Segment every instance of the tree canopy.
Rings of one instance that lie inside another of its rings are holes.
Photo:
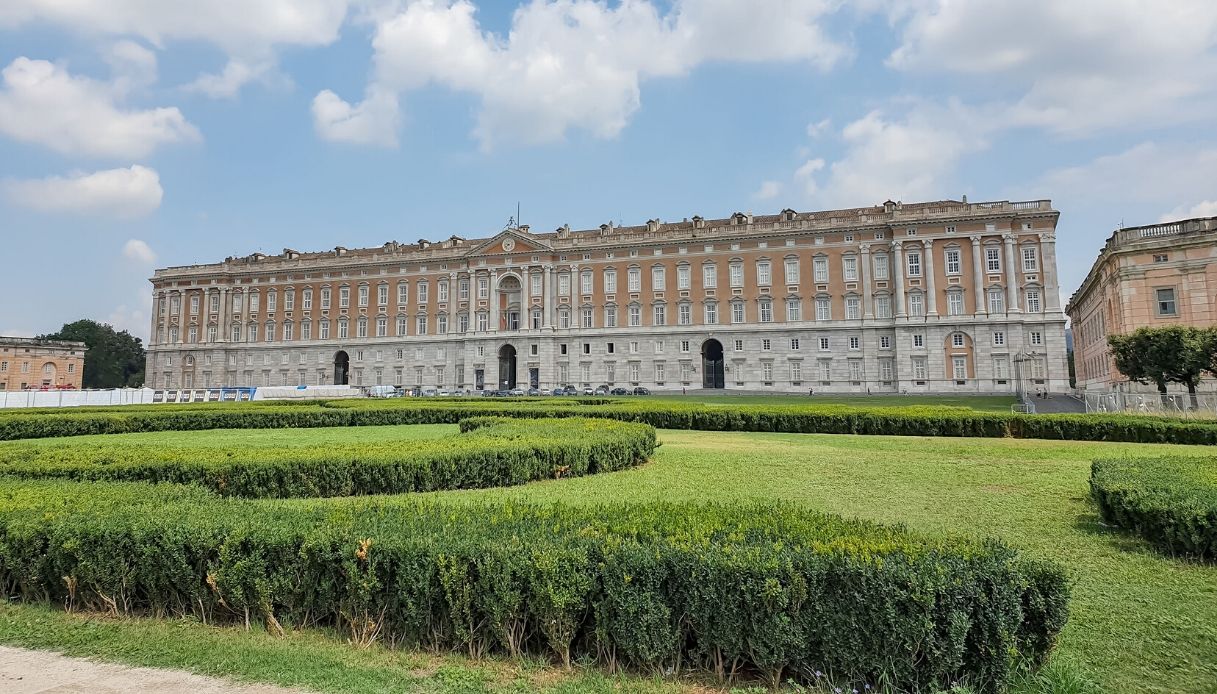
[[[1214,373],[1217,342],[1217,334],[1211,329],[1182,326],[1168,326],[1160,328],[1141,328],[1129,334],[1108,336],[1108,341],[1117,369],[1129,379],[1139,383],[1155,383],[1160,393],[1166,393],[1168,383],[1182,383],[1194,399],[1197,384],[1205,372]]]
[[[134,387],[143,385],[146,353],[141,340],[126,331],[116,331],[112,326],[87,319],[65,324],[58,332],[40,336],[44,339],[80,341],[88,345],[85,357],[82,383],[84,388],[109,388]]]

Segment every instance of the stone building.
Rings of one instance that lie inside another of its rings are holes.
[[[81,388],[86,347],[84,342],[45,340],[30,338],[0,336],[0,390],[7,391],[24,390],[30,388]]]
[[[1105,391],[1111,390],[1156,391],[1156,386],[1131,383],[1116,369],[1107,345],[1108,335],[1129,333],[1139,328],[1184,325],[1207,327],[1217,324],[1217,216],[1120,229],[1110,236],[1082,284],[1070,299],[1066,308],[1073,329],[1076,381],[1079,389]],[[1211,389],[1212,383],[1201,383]]]
[[[670,390],[705,388],[828,393],[1007,393],[1025,389],[1066,390],[1068,381],[1054,246],[1058,212],[1045,201],[975,203],[948,201],[802,213],[789,209],[767,217],[737,213],[726,219],[649,220],[646,225],[535,233],[526,226],[510,227],[487,239],[431,241],[312,253],[259,254],[155,271],[147,379],[157,388],[315,384],[394,384],[452,389],[602,384]]]

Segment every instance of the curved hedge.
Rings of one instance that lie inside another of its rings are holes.
[[[1172,554],[1188,555],[1210,560],[1217,560],[1217,458],[1164,457],[1156,458],[1101,460],[1092,463],[1090,483],[1092,494],[1105,521],[1138,534],[1163,551]]]
[[[810,679],[817,669],[859,682],[884,682],[896,688],[925,691],[966,680],[984,691],[1004,691],[1015,667],[1044,658],[1065,622],[1068,585],[1059,568],[1024,558],[1003,544],[965,539],[930,539],[896,528],[822,515],[784,504],[545,506],[511,503],[450,505],[404,498],[297,500],[227,499],[187,486],[0,479],[0,587],[6,594],[94,609],[196,616],[206,621],[259,620],[272,630],[320,624],[338,627],[359,644],[381,639],[400,644],[549,656],[567,663],[576,657],[659,672],[674,668],[755,672],[774,682],[784,676]]]
[[[736,405],[720,407],[661,402],[626,401],[520,400],[482,400],[476,399],[424,401],[412,400],[398,401],[342,400],[309,406],[235,405],[194,410],[181,408],[165,411],[151,409],[55,415],[11,415],[0,418],[0,440],[150,431],[234,428],[272,428],[349,426],[392,424],[455,423],[465,418],[489,414],[520,418],[585,416],[644,423],[659,428],[730,431],[973,437],[999,437],[1217,445],[1217,423],[1188,421],[1126,415],[1032,415],[988,413],[950,407],[869,408],[827,405]]]
[[[542,423],[532,420],[483,417],[461,421],[461,434],[406,442],[321,444],[303,448],[205,448],[146,443],[126,437],[62,442],[10,442],[0,445],[0,474],[23,478],[61,478],[84,481],[136,481],[198,484],[230,497],[318,497],[400,493],[515,485],[534,480],[620,470],[644,462],[656,446],[655,430],[647,425],[600,419],[564,419]]]

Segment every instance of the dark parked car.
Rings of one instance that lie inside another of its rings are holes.
[[[572,386],[568,385],[563,388],[563,395],[577,395],[578,393],[577,389]]]
[[[594,391],[594,395],[608,395],[610,391],[609,386],[605,385],[599,385]]]
[[[494,392],[493,395],[495,397],[510,397],[510,391],[505,389],[501,389]]]
[[[560,387],[553,389],[549,394],[556,396],[561,396],[565,394],[564,388]]]
[[[611,390],[610,394],[616,396],[628,395],[629,391],[623,387],[616,387]]]
[[[538,396],[544,394],[540,390],[534,387],[530,387],[525,393],[529,396]]]
[[[633,395],[650,395],[649,389],[640,386],[633,389]]]

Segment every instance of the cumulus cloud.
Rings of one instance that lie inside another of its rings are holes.
[[[930,74],[954,73],[982,89],[997,87],[1004,95],[1019,94],[1002,115],[1013,126],[1035,126],[1068,136],[1089,135],[1097,129],[1167,124],[1207,117],[1217,97],[1217,4],[1209,0],[1174,0],[1166,4],[1155,0],[1069,0],[987,0],[983,2],[930,1],[898,10],[904,22],[901,43],[889,57],[888,64],[900,70]]]
[[[313,99],[312,108],[315,130],[323,139],[343,143],[396,147],[399,118],[397,95],[382,89],[375,89],[360,103],[353,106],[328,89],[324,90]]]
[[[48,213],[65,213],[121,219],[131,219],[147,216],[159,207],[163,194],[157,171],[143,166],[135,165],[130,167],[99,171],[94,173],[75,173],[65,177],[55,176],[39,179],[0,181],[0,189],[10,204]]]
[[[184,91],[201,94],[213,98],[233,99],[238,95],[242,87],[254,81],[269,82],[277,72],[274,62],[270,60],[248,61],[234,58],[229,60],[222,71],[218,73],[209,73],[201,75],[192,82],[182,87]]]
[[[120,103],[127,85],[121,81],[110,83],[70,74],[65,67],[45,61],[18,57],[0,73],[4,81],[0,88],[0,132],[18,140],[42,145],[63,153],[108,157],[136,158],[145,156],[160,145],[200,139],[199,132],[176,107],[141,109],[124,108]]]
[[[385,90],[400,94],[432,83],[476,95],[481,101],[474,133],[485,149],[506,141],[527,144],[560,140],[574,127],[605,139],[622,131],[640,105],[640,83],[646,79],[681,75],[707,62],[803,61],[818,69],[827,69],[849,55],[849,48],[827,37],[819,23],[838,8],[837,0],[759,0],[745,4],[726,0],[679,0],[665,14],[651,0],[630,0],[614,5],[588,0],[533,0],[515,11],[508,34],[500,36],[483,30],[476,19],[476,7],[467,0],[418,0],[377,19],[373,42],[375,69],[370,94]],[[364,142],[385,144],[389,139],[377,136]],[[338,105],[327,96],[322,104]]]
[[[1164,222],[1205,217],[1212,217],[1217,216],[1217,200],[1204,200],[1190,207],[1182,206],[1163,214],[1158,221]]]
[[[143,87],[153,84],[157,80],[158,64],[156,53],[133,41],[121,40],[110,46],[103,56],[111,67],[117,92],[125,92],[129,89]]]
[[[765,201],[773,199],[780,195],[783,189],[782,183],[778,181],[768,180],[763,182],[757,191],[753,193],[752,198],[759,201]]]
[[[219,75],[209,75],[194,84],[196,91],[209,95],[226,97],[236,93],[242,85],[265,76],[265,71],[243,69],[275,62],[276,49],[283,46],[323,46],[335,41],[352,5],[352,0],[210,0],[203,2],[187,0],[73,0],[5,0],[0,6],[0,28],[22,26],[37,21],[58,25],[86,35],[139,37],[160,48],[172,41],[200,41],[216,46],[229,56],[230,62]]]
[[[145,241],[138,239],[129,239],[124,245],[122,251],[124,257],[139,263],[146,264],[151,264],[155,262],[157,257],[153,250]]]
[[[1217,145],[1212,143],[1189,147],[1160,144],[1148,140],[1118,153],[1101,156],[1081,165],[1054,169],[1046,173],[1030,186],[1028,193],[1039,195],[1053,191],[1066,192],[1075,203],[1106,206],[1135,204],[1167,209],[1178,207],[1181,212],[1191,212],[1184,206],[1179,206],[1179,200],[1204,200],[1213,194],[1212,181],[1217,180]]]

